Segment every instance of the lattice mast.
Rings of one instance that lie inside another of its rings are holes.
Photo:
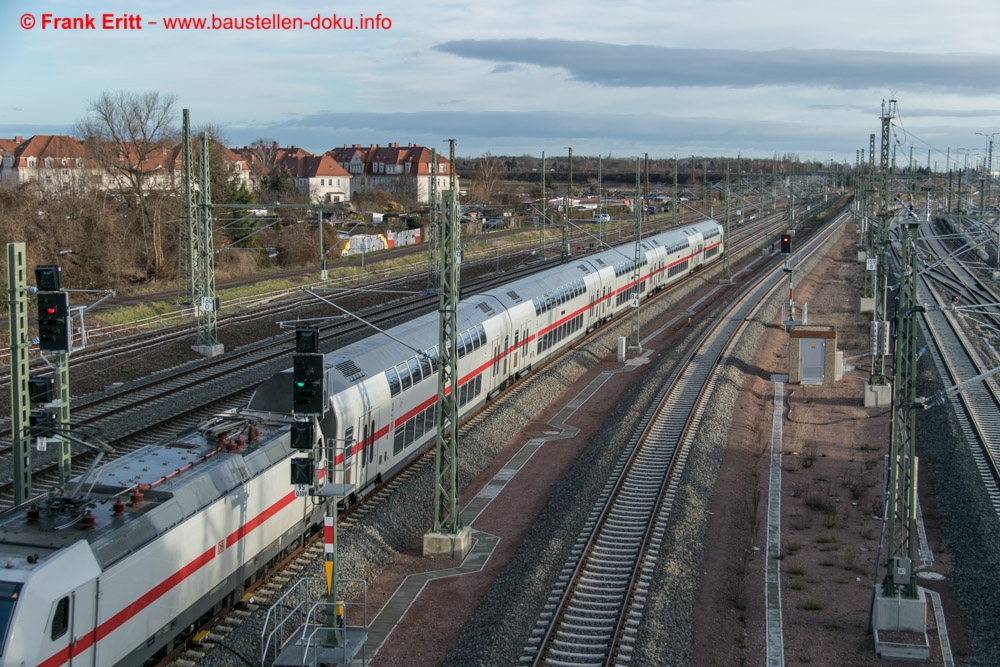
[[[870,134],[869,153],[869,160],[864,175],[864,195],[862,213],[864,221],[864,247],[867,259],[876,258],[877,249],[877,224],[875,220],[876,193],[875,150],[875,134]],[[866,270],[862,298],[874,299],[877,279],[877,272],[873,270]]]
[[[11,428],[14,486],[14,504],[19,505],[27,500],[31,495],[32,480],[31,461],[30,405],[28,390],[29,370],[29,352],[31,344],[28,339],[27,294],[27,284],[25,263],[26,245],[20,242],[7,244],[9,337],[11,356],[10,366],[11,372]]]
[[[182,113],[182,139],[179,214],[178,265],[178,285],[177,304],[182,305],[193,305],[195,298],[195,268],[196,258],[195,241],[196,212],[189,112],[187,108]]]
[[[457,189],[443,191],[442,208],[439,305],[440,325],[438,355],[438,393],[436,417],[436,471],[433,533],[457,535],[463,528],[459,510],[458,451],[458,399],[457,308],[459,300],[460,267],[458,260],[460,241],[460,215]],[[455,140],[451,140],[453,152]]]
[[[633,310],[633,338],[630,348],[637,352],[641,352],[640,331],[640,299],[641,259],[642,255],[641,242],[642,238],[641,233],[642,210],[639,202],[640,194],[640,163],[637,159],[636,166],[635,201],[634,210],[634,235],[635,239],[634,250],[634,258],[632,280],[631,306]]]
[[[728,241],[731,237],[730,233],[731,221],[730,179],[730,166],[728,161],[726,165],[725,202],[725,234],[724,238]],[[721,280],[724,284],[732,281],[731,271],[728,252],[724,252],[722,256],[722,268]]]
[[[437,176],[438,170],[436,149],[431,148],[431,177],[429,181],[429,197],[428,246],[428,262],[427,271],[428,277],[427,292],[432,293],[439,289],[438,273],[440,249],[440,229],[439,200],[437,182]]]
[[[889,235],[888,231],[892,216],[889,206],[889,186],[891,177],[890,158],[890,145],[891,123],[896,114],[896,100],[889,100],[888,104],[883,106],[883,112],[881,118],[881,155],[878,191],[879,206],[875,255],[877,259],[874,320],[876,333],[886,325],[886,310],[888,270],[886,258],[889,250]],[[887,384],[885,369],[885,356],[887,352],[881,342],[886,337],[881,333],[877,333],[879,339],[875,347],[869,384],[873,386]]]
[[[894,596],[898,590],[907,598],[917,598],[917,586],[911,574],[916,548],[917,477],[918,461],[915,448],[916,411],[921,406],[917,399],[918,315],[924,310],[917,299],[917,253],[912,233],[916,228],[916,221],[911,221],[904,228],[902,267],[903,274],[899,283],[896,319],[896,343],[894,359],[893,416],[889,462],[889,480],[887,510],[887,556],[885,577],[883,581],[883,595]]]
[[[568,176],[566,194],[564,201],[563,210],[562,239],[561,244],[561,262],[565,263],[569,261],[570,257],[569,227],[569,221],[570,199],[572,192],[572,179],[573,175],[572,168],[572,148],[568,147]]]
[[[545,154],[542,150],[541,157],[542,172],[541,187],[541,213],[540,236],[540,257],[544,262],[545,258],[545,228],[547,213],[547,205],[546,184],[547,176]]]
[[[194,235],[196,252],[196,272],[195,291],[198,301],[195,305],[198,321],[197,346],[209,348],[219,345],[217,334],[217,302],[214,271],[214,249],[212,223],[212,205],[209,163],[209,134],[203,131],[199,136],[199,199],[196,231]]]

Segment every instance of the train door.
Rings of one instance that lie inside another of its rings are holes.
[[[519,367],[520,349],[519,351],[520,334],[520,330],[516,331],[515,330],[512,366],[512,372],[516,373]]]
[[[529,358],[530,360],[530,348],[528,344],[529,338],[529,331],[527,326],[525,326],[521,337],[522,353],[522,361],[524,369],[530,366]]]
[[[507,378],[509,377],[508,368],[508,361],[509,339],[509,335],[505,333],[503,346],[502,350],[503,358],[503,368],[502,377]]]
[[[95,626],[97,614],[97,580],[90,580],[67,595],[58,599],[52,604],[45,632],[44,639],[52,642],[44,654],[49,655],[63,654],[68,656],[67,664],[73,667],[93,666],[98,664],[98,648],[95,641],[88,641],[88,634],[94,640]]]
[[[377,445],[375,435],[376,431],[375,427],[376,421],[375,412],[369,411],[359,422],[359,433],[361,437],[358,446],[358,465],[360,470],[358,483],[359,489],[364,488],[377,477],[378,469],[374,462]]]

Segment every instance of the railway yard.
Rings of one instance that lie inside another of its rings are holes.
[[[863,273],[857,260],[858,230],[847,210],[819,226],[802,228],[802,260],[794,274],[796,304],[808,303],[809,324],[835,327],[845,362],[844,378],[821,386],[788,384],[789,340],[782,321],[789,291],[773,242],[781,221],[728,238],[733,284],[720,284],[721,266],[707,267],[642,306],[641,353],[617,360],[617,342],[634,332],[632,316],[619,318],[522,380],[462,426],[459,441],[463,518],[473,529],[475,563],[423,559],[420,540],[433,522],[434,459],[426,454],[341,521],[338,538],[339,577],[367,582],[365,613],[348,610],[347,624],[365,624],[370,631],[364,659],[375,667],[442,665],[593,664],[669,665],[876,664],[875,644],[867,626],[882,520],[884,458],[888,450],[891,409],[861,406],[872,358],[867,354],[870,314],[858,312]],[[1000,597],[994,574],[1000,570],[1000,503],[990,451],[968,443],[973,423],[990,419],[963,416],[964,391],[919,414],[921,553],[917,581],[932,593],[928,608],[928,665],[1000,664]],[[142,394],[149,372],[158,385],[188,348],[185,341],[140,344],[80,365],[73,371],[74,393],[92,390],[74,408],[74,418],[87,418],[86,401],[115,394],[125,403],[112,418],[101,407],[101,431],[120,448],[153,421],[171,422],[174,430],[213,412],[245,403],[253,385],[289,365],[288,338],[272,326],[276,315],[261,315],[221,326],[228,354],[222,359],[186,363],[184,371],[224,364],[181,382],[171,395]],[[294,555],[288,566],[200,635],[200,643],[171,655],[172,664],[212,667],[269,663],[275,656],[261,651],[266,612],[288,584],[303,576],[323,577],[322,542]],[[923,336],[943,349],[920,356],[919,392],[925,397],[994,366],[982,323],[943,307],[929,314]],[[653,490],[625,491],[656,500],[638,511],[632,497],[626,518],[607,522],[613,535],[648,527],[627,550],[638,554],[609,621],[594,617],[573,624],[596,594],[587,586],[618,587],[604,557],[580,554],[627,549],[598,536],[609,479],[625,478],[644,465],[661,471]],[[956,365],[942,327],[951,322],[967,334],[981,364],[943,382],[938,378]],[[976,278],[940,279],[923,287],[922,298],[947,300]],[[780,573],[777,625],[765,597],[769,567]],[[383,326],[412,317],[413,302],[380,316]],[[689,391],[660,414],[654,410],[668,388]],[[282,310],[282,320],[316,316],[315,304]],[[728,311],[737,294],[760,279],[760,293],[743,297],[740,311]],[[332,334],[339,345],[365,335],[356,329]],[[982,411],[997,413],[995,399],[975,395]],[[589,583],[578,588],[567,573],[580,569]],[[524,258],[513,257],[504,280],[509,281]],[[347,597],[362,595],[359,586],[348,585]],[[641,463],[624,462],[634,448]],[[222,397],[206,408],[208,394]]]

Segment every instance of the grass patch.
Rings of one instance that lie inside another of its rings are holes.
[[[806,572],[805,568],[799,565],[791,565],[785,568],[785,572],[790,575],[804,575]]]
[[[805,505],[811,509],[818,511],[824,514],[832,514],[836,511],[834,504],[830,499],[828,495],[818,490],[814,490],[807,495],[805,501]]]
[[[801,609],[808,611],[819,611],[824,609],[823,605],[816,601],[811,600],[807,601],[800,606]]]

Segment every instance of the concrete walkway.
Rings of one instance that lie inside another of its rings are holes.
[[[775,382],[771,445],[768,501],[765,582],[766,634],[766,667],[784,667],[782,616],[780,584],[780,565],[781,543],[780,534],[781,512],[781,472],[783,387],[786,376],[771,376]]]

